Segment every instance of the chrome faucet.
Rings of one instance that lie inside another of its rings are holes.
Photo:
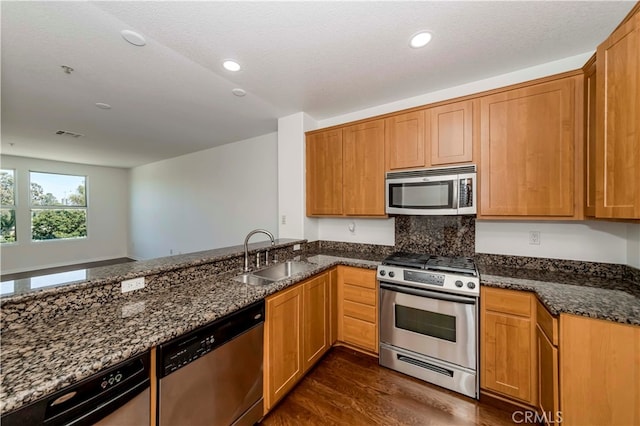
[[[249,232],[246,237],[244,243],[244,267],[243,272],[249,272],[249,264],[248,247],[248,243],[251,236],[257,233],[264,233],[269,237],[271,241],[271,245],[274,246],[275,242],[274,237],[272,233],[266,230],[262,229],[256,229]]]

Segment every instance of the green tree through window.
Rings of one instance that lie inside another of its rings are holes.
[[[87,179],[83,176],[64,175],[47,173],[31,172],[30,193],[31,202],[32,240],[36,241],[77,238],[85,238],[87,234],[87,201],[85,183]]]
[[[11,243],[16,242],[16,224],[15,201],[15,174],[14,170],[1,169],[0,172],[0,202],[1,206],[0,211],[0,243]]]

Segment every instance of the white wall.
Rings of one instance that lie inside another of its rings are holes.
[[[600,221],[568,222],[493,221],[485,221],[477,220],[476,225],[476,252],[481,253],[504,254],[512,255],[613,263],[627,264],[627,237],[628,231],[626,223]],[[529,244],[529,231],[540,231],[540,245]]]
[[[131,169],[130,234],[129,256],[139,260],[242,244],[247,233],[254,228],[265,228],[278,236],[278,225],[277,218],[278,206],[277,133],[261,136],[142,166]],[[259,241],[267,238],[257,234],[251,241]]]
[[[640,269],[640,224],[628,224],[627,245],[627,264],[633,267]]]
[[[95,166],[10,156],[1,156],[2,168],[16,169],[17,197],[17,243],[3,245],[1,249],[2,273],[5,274],[92,261],[102,260],[127,256],[128,202],[129,198],[128,181],[129,172],[125,169]],[[29,175],[30,170],[44,172],[81,175],[87,176],[86,188],[88,207],[88,235],[86,239],[30,242]]]
[[[306,217],[305,210],[306,191],[305,184],[306,180],[305,169],[305,137],[304,132],[314,129],[316,125],[315,121],[305,113],[300,112],[278,119],[278,225],[280,238],[305,238],[312,242],[318,239],[316,219]]]

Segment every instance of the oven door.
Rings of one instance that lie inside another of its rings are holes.
[[[380,282],[380,342],[435,358],[474,370],[476,370],[477,353],[477,298],[450,294],[436,291],[417,289]]]
[[[423,177],[412,178],[392,179],[386,179],[386,213],[391,214],[420,215],[453,215],[458,214],[458,194],[459,186],[457,174],[447,176]]]

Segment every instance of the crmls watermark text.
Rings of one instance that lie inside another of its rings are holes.
[[[511,416],[514,423],[519,424],[538,424],[540,423],[552,425],[553,424],[560,424],[563,420],[561,410],[554,413],[550,411],[546,412],[538,413],[534,411],[526,410],[524,411],[514,411]]]

